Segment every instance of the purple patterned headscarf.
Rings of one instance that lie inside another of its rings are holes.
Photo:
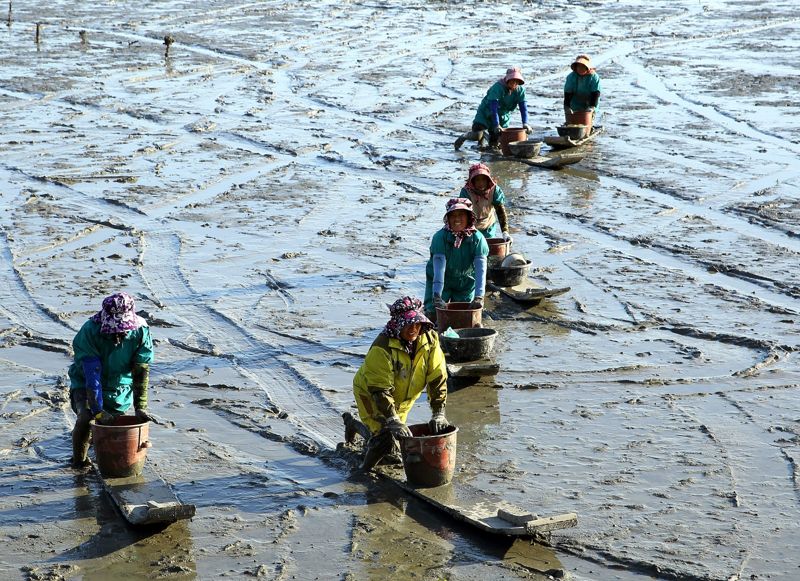
[[[403,345],[407,352],[411,353],[413,350],[413,343],[403,340],[400,335],[404,327],[410,324],[418,323],[422,324],[422,332],[426,332],[434,328],[434,324],[423,314],[423,304],[419,299],[408,296],[406,296],[388,305],[391,317],[383,329],[382,333],[388,337],[398,339]]]
[[[111,295],[105,298],[102,303],[102,309],[90,319],[96,323],[100,323],[100,333],[109,334],[123,333],[128,331],[137,329],[142,326],[146,325],[146,321],[135,313],[135,304],[132,296],[124,292],[120,292]]]
[[[476,217],[473,210],[473,204],[471,200],[467,198],[450,198],[446,204],[446,211],[443,219],[444,223],[444,229],[451,233],[455,236],[454,247],[459,248],[464,238],[472,236],[477,230],[475,226],[476,221]],[[458,210],[464,210],[468,212],[468,226],[463,230],[456,232],[451,230],[448,219],[448,214]]]

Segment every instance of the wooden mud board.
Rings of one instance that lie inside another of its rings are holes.
[[[551,147],[551,149],[556,150],[580,146],[591,141],[604,132],[604,128],[602,125],[592,129],[592,133],[588,136],[578,140],[572,140],[571,138],[564,136],[547,136],[543,138],[544,143]]]
[[[192,518],[196,511],[195,505],[182,503],[175,495],[169,486],[146,463],[141,475],[123,478],[105,478],[100,472],[97,466],[93,464],[96,472],[100,478],[104,488],[118,508],[125,519],[132,525],[139,526],[160,523],[170,523],[179,520]]]
[[[501,293],[518,302],[533,304],[537,304],[544,299],[561,295],[571,290],[571,287],[549,288],[535,285],[529,281],[525,281],[520,285],[509,287],[501,287],[491,282],[487,282],[487,288]]]
[[[421,488],[408,483],[402,467],[377,466],[375,472],[410,494],[440,509],[456,519],[489,533],[515,537],[540,535],[555,530],[577,526],[577,514],[570,513],[541,517],[507,502],[498,497],[479,490],[467,484],[452,482],[446,485],[432,488]]]
[[[507,156],[497,153],[484,151],[482,155],[487,155],[498,160],[507,160],[519,162],[532,166],[550,169],[557,169],[567,165],[575,164],[582,160],[585,154],[578,152],[556,152],[529,158],[520,158],[511,156]]]
[[[478,377],[495,375],[499,372],[500,368],[499,364],[489,359],[482,359],[461,363],[446,363],[448,376],[455,377]]]

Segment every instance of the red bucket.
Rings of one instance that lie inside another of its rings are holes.
[[[584,125],[587,127],[586,132],[587,136],[591,134],[594,111],[583,111],[581,112],[575,112],[566,115],[566,121],[568,125]]]
[[[510,243],[503,238],[487,238],[487,242],[489,247],[489,256],[496,256],[500,258],[505,257],[508,253]]]
[[[517,141],[523,141],[527,139],[527,133],[525,129],[516,127],[512,128],[506,128],[502,130],[499,141],[502,153],[506,156],[512,156],[512,152],[508,144]]]
[[[146,458],[147,450],[151,445],[149,441],[149,422],[142,423],[138,418],[131,416],[119,416],[109,425],[98,424],[94,421],[91,422],[92,441],[96,460],[101,473],[105,477],[122,477],[137,476],[141,474]]]
[[[480,326],[481,322],[482,308],[472,308],[470,302],[451,302],[446,305],[447,309],[436,308],[437,318],[437,327],[440,332],[445,331],[448,327],[457,328],[470,328]]]
[[[432,435],[428,424],[416,424],[408,426],[414,437],[400,439],[401,451],[405,473],[408,483],[414,485],[422,487],[434,487],[448,484],[452,479],[455,467],[458,427],[450,426],[444,433]]]

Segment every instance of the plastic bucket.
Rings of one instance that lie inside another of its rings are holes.
[[[406,478],[409,484],[421,487],[434,487],[448,484],[452,479],[455,467],[458,428],[452,425],[443,434],[431,435],[428,424],[417,424],[408,426],[414,437],[400,439],[401,452]]]
[[[586,136],[590,135],[591,133],[593,122],[593,111],[582,111],[580,112],[575,112],[566,115],[567,125],[586,125]]]
[[[500,145],[503,155],[512,156],[512,152],[509,146],[510,142],[522,141],[527,139],[527,131],[523,128],[512,127],[514,128],[507,128],[503,129],[500,135]]]
[[[493,350],[495,341],[497,334],[497,330],[486,328],[468,328],[466,329],[454,329],[459,336],[457,337],[448,337],[443,335],[440,337],[441,345],[447,356],[448,361],[457,362],[464,362],[476,360],[489,357]]]
[[[506,241],[502,238],[487,238],[487,242],[489,246],[489,255],[492,256],[505,257],[507,254],[509,249],[510,243]]]
[[[151,446],[149,439],[149,422],[142,422],[134,416],[120,416],[115,419],[113,424],[105,425],[98,424],[94,421],[91,422],[92,441],[99,470],[104,477],[122,477],[137,476],[141,474],[146,458],[147,449]]]
[[[527,279],[529,270],[532,262],[526,259],[526,264],[522,265],[509,267],[495,266],[490,266],[487,270],[487,279],[499,287],[510,287],[520,285]]]
[[[457,328],[470,328],[480,326],[481,322],[482,308],[471,308],[471,303],[467,302],[451,302],[446,305],[447,309],[436,308],[437,318],[437,328],[441,331],[445,331],[448,327]]]

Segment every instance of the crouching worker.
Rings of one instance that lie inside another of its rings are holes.
[[[446,308],[446,302],[472,302],[472,308],[483,307],[486,281],[487,258],[489,250],[485,237],[476,229],[476,218],[471,200],[467,198],[452,198],[446,204],[446,210],[443,220],[445,225],[431,237],[430,256],[426,269],[425,312],[431,318],[435,318],[436,308]]]
[[[412,436],[406,424],[406,419],[414,403],[426,388],[432,414],[429,426],[432,433],[439,433],[450,426],[444,414],[447,392],[447,374],[444,356],[433,323],[423,314],[421,300],[404,296],[389,307],[391,318],[370,348],[362,365],[354,377],[353,390],[361,422],[345,412],[345,441],[352,442],[357,432],[367,441],[362,469],[369,470],[383,459],[391,463],[400,463],[399,439]]]
[[[511,112],[518,106],[523,126],[528,133],[532,133],[532,128],[528,122],[528,115],[524,85],[524,79],[518,66],[507,69],[505,76],[491,86],[483,98],[478,108],[470,131],[458,137],[454,143],[454,149],[459,150],[466,140],[482,143],[485,139],[487,132],[489,136],[489,147],[498,147],[501,131],[509,125]]]
[[[101,310],[86,321],[73,340],[74,361],[69,369],[71,406],[77,417],[72,436],[73,453],[72,466],[80,469],[88,464],[87,456],[90,437],[90,422],[93,418],[100,423],[109,423],[133,407],[137,418],[143,422],[151,420],[147,411],[147,393],[149,381],[149,365],[153,358],[153,346],[147,322],[135,313],[134,299],[125,292],[111,294],[103,300]]]

